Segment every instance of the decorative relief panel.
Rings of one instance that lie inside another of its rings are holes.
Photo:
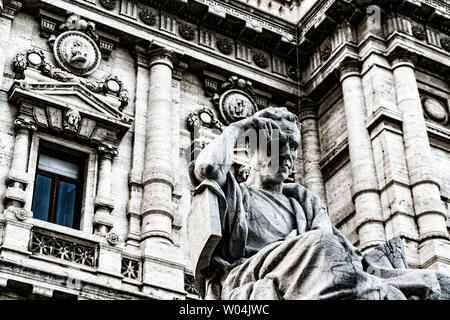
[[[189,25],[185,24],[181,24],[178,29],[180,34],[183,39],[190,41],[194,39],[195,37],[195,31],[193,27]]]
[[[67,31],[57,37],[54,44],[54,52],[55,58],[58,64],[67,71],[77,75],[82,75],[82,76],[90,74],[98,68],[101,60],[101,54],[99,49],[93,40],[83,33],[76,31]]]
[[[233,43],[227,39],[223,38],[219,38],[216,42],[216,45],[220,52],[224,54],[229,55],[232,53],[233,49]]]
[[[176,29],[177,23],[176,18],[163,13],[161,15],[160,29],[167,32],[174,34],[176,34]]]
[[[259,53],[255,53],[253,56],[253,60],[255,64],[259,67],[263,69],[267,68],[269,66],[269,62],[268,58],[265,54]]]
[[[142,269],[142,265],[140,261],[132,259],[124,258],[122,258],[121,269],[121,274],[126,278],[136,280],[140,280],[141,278]]]
[[[426,96],[422,98],[422,104],[426,118],[443,125],[448,125],[449,117],[449,113],[447,108],[444,103],[432,97]]]
[[[62,235],[60,236],[50,236],[48,231],[36,231],[38,230],[32,232],[32,234],[29,248],[32,253],[48,256],[91,267],[97,267],[98,245],[94,243],[88,245],[86,241],[80,242],[74,239],[69,238]]]
[[[139,14],[140,19],[144,22],[144,24],[151,26],[155,25],[157,20],[157,15],[152,10],[144,9]]]
[[[195,280],[193,275],[185,273],[184,276],[184,287],[185,291],[189,294],[196,295],[198,296],[199,294],[197,288],[195,284]]]
[[[137,2],[133,0],[121,0],[120,13],[120,14],[128,17],[133,19],[137,19]]]
[[[199,35],[199,44],[203,46],[207,47],[211,49],[214,49],[214,36],[213,32],[203,28],[200,28]]]
[[[236,57],[239,61],[240,60],[244,61],[248,63],[251,62],[251,48],[242,43],[239,43],[239,41],[236,45]]]

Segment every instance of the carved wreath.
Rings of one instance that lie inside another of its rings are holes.
[[[256,53],[253,57],[253,60],[257,66],[263,69],[267,68],[269,64],[268,60],[266,56],[260,53]]]
[[[111,10],[115,8],[116,4],[117,1],[115,0],[100,0],[101,5],[106,8],[106,9]]]
[[[195,37],[195,33],[194,29],[190,26],[185,24],[181,24],[179,27],[179,32],[182,38],[183,38],[190,41],[191,39],[192,41]]]
[[[156,24],[156,16],[152,11],[145,9],[140,12],[139,15],[142,21],[147,25],[151,26],[155,24]]]
[[[223,38],[217,40],[216,44],[220,52],[221,52],[224,54],[228,55],[232,53],[232,43],[228,40]]]

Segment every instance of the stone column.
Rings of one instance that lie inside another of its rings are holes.
[[[140,248],[144,255],[143,272],[143,293],[151,293],[154,287],[163,288],[159,293],[168,299],[175,297],[179,298],[184,296],[184,267],[180,249],[174,245],[174,194],[173,149],[172,121],[173,117],[172,94],[172,82],[175,54],[165,49],[158,49],[149,52],[150,75],[149,80],[149,92],[147,109],[145,154],[144,169],[142,181],[144,187],[141,211],[142,220],[141,227],[141,243]]]
[[[174,61],[173,53],[164,49],[159,49],[150,53],[150,87],[147,110],[146,146],[143,178],[144,190],[142,208],[142,230],[141,241],[153,237],[157,238],[162,241],[172,243],[172,233],[173,211],[172,194],[174,186],[172,155],[172,99],[171,95],[172,89],[172,73]]]
[[[419,255],[422,266],[432,259],[431,255],[436,255],[435,250],[423,245],[426,240],[440,239],[448,239],[449,235],[447,230],[445,209],[441,200],[439,183],[433,167],[433,159],[419,93],[415,75],[415,67],[416,57],[414,53],[402,49],[398,49],[391,53],[390,58],[393,69],[397,98],[398,109],[403,115],[402,127],[406,158],[410,182],[412,189],[414,208],[418,226],[421,244],[419,248]]]
[[[99,172],[97,186],[97,193],[95,201],[94,228],[94,233],[103,236],[105,236],[113,226],[112,218],[110,214],[114,208],[113,200],[111,197],[112,170],[112,160],[118,153],[116,147],[108,144],[102,144],[98,147],[99,157]]]
[[[351,59],[341,63],[338,74],[341,82],[344,101],[344,105],[348,137],[349,154],[352,177],[352,198],[355,205],[356,213],[356,226],[360,241],[360,250],[366,250],[372,248],[385,241],[385,234],[382,211],[376,175],[374,159],[371,142],[365,121],[367,117],[365,101],[360,74],[360,65],[359,61]]]
[[[26,201],[26,195],[25,190],[29,182],[28,171],[29,146],[30,140],[30,135],[38,128],[34,122],[34,121],[25,116],[19,116],[19,118],[14,121],[14,127],[16,132],[15,141],[11,164],[11,168],[6,182],[8,187],[3,198],[4,208],[6,209],[10,207],[23,208]]]
[[[302,124],[301,137],[304,174],[304,183],[307,188],[322,199],[323,203],[326,204],[326,196],[324,183],[322,173],[320,166],[321,154],[318,125],[317,111],[318,105],[308,98],[303,98],[300,102],[299,120]]]
[[[3,81],[3,77],[5,62],[6,51],[10,44],[9,43],[10,30],[14,16],[21,8],[22,4],[18,1],[11,0],[7,4],[4,0],[0,0],[0,88]]]
[[[135,50],[136,66],[137,70],[136,81],[135,116],[133,127],[133,140],[132,165],[129,177],[129,191],[130,195],[127,207],[128,229],[126,240],[127,245],[135,247],[139,246],[141,234],[141,210],[143,190],[142,177],[144,168],[146,141],[146,125],[149,88],[149,62],[146,55],[146,50],[137,46]]]

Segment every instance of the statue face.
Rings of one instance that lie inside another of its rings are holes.
[[[253,167],[257,170],[261,177],[261,181],[265,184],[279,184],[285,181],[293,168],[297,155],[297,151],[300,144],[300,131],[294,123],[285,119],[276,122],[282,128],[277,141],[276,138],[276,134],[273,135],[275,139],[268,141],[267,149],[259,148],[256,155],[257,162]]]

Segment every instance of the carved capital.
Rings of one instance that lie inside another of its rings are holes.
[[[111,159],[118,155],[118,152],[116,147],[109,144],[102,144],[98,147],[98,151],[100,155],[102,158]]]
[[[151,50],[148,52],[149,62],[150,68],[157,64],[164,64],[168,66],[169,66],[172,70],[177,61],[175,53],[172,51],[164,48],[160,48],[158,49]]]
[[[350,76],[355,75],[360,76],[361,67],[361,63],[359,60],[355,59],[346,59],[340,63],[336,70],[336,73],[338,78],[341,82],[346,78]]]
[[[178,62],[173,71],[173,78],[178,79],[176,80],[181,80],[184,72],[188,67],[188,64],[183,62]]]
[[[417,57],[416,53],[410,50],[403,48],[397,48],[391,52],[388,57],[389,60],[393,68],[396,68],[403,65],[407,65],[413,68],[415,68],[415,66],[417,62]]]
[[[14,121],[14,127],[16,131],[24,130],[31,131],[35,131],[37,130],[37,126],[34,121],[19,118]]]
[[[308,97],[307,98],[306,96],[301,98],[300,102],[299,113],[299,121],[301,122],[307,119],[317,119],[317,112],[318,106],[317,102],[314,101]]]

